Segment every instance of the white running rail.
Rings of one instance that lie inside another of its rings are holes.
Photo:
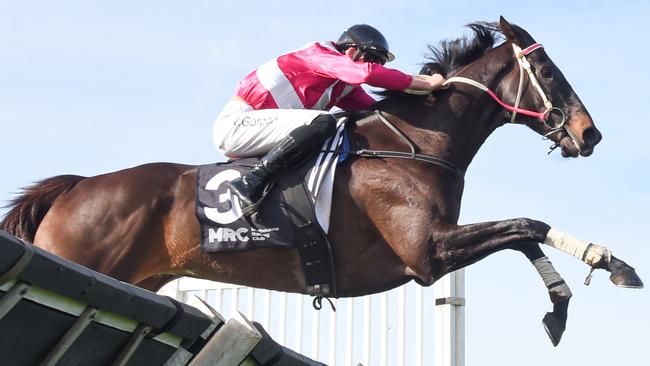
[[[276,342],[311,358],[330,365],[356,366],[360,363],[364,365],[397,366],[413,365],[464,366],[464,297],[462,272],[459,279],[455,273],[438,281],[434,290],[422,287],[412,282],[399,288],[384,293],[354,298],[333,299],[337,311],[333,312],[327,301],[323,301],[323,309],[319,311],[312,308],[312,298],[308,296],[251,288],[190,278],[182,278],[167,285],[158,292],[201,308],[197,295],[216,309],[227,319],[238,311],[242,312],[248,319],[260,322]],[[435,306],[436,298],[451,298],[451,303]]]

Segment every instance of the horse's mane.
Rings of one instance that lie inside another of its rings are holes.
[[[440,41],[437,46],[430,44],[428,46],[429,53],[424,56],[429,61],[423,64],[420,74],[430,74],[439,73],[445,76],[457,69],[467,65],[477,60],[494,47],[495,43],[499,40],[502,34],[498,23],[479,22],[475,22],[467,25],[473,32],[472,36],[464,36],[456,39]],[[402,98],[415,97],[401,91],[395,90],[385,90],[374,93],[384,98],[377,103],[376,107],[396,98]]]

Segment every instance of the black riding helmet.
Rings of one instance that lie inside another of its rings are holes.
[[[350,47],[356,47],[358,50],[353,59],[357,60],[363,56],[368,61],[375,60],[383,64],[394,60],[395,56],[389,51],[388,43],[385,38],[378,30],[371,26],[366,24],[358,24],[352,26],[342,33],[336,44],[341,52]]]

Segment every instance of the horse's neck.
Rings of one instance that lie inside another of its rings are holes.
[[[456,93],[450,93],[448,102],[455,110],[457,128],[453,130],[450,137],[454,141],[452,153],[459,158],[459,164],[467,168],[486,140],[495,130],[506,122],[506,114],[502,107],[482,90],[468,85],[457,85],[462,92]],[[503,87],[504,78],[513,71],[516,63],[514,60],[511,45],[507,43],[494,49],[487,55],[473,63],[456,75],[466,77],[477,81],[499,94]]]
[[[420,107],[420,116],[416,117],[419,108],[402,108],[409,111],[402,114],[412,119],[411,123],[404,117],[403,128],[411,130],[413,140],[425,142],[418,144],[422,152],[449,160],[462,168],[466,169],[490,134],[504,122],[503,109],[484,92],[477,88],[462,84],[456,84],[457,91],[449,93],[442,92],[438,100],[434,101],[433,105],[427,108]],[[514,62],[511,49],[508,43],[494,49],[487,55],[464,68],[452,76],[463,76],[479,82],[493,90],[497,90],[504,77],[513,70]],[[413,123],[417,117],[422,120]]]

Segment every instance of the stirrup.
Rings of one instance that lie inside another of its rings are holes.
[[[273,180],[267,184],[264,189],[259,199],[251,204],[247,206],[241,208],[242,214],[247,217],[249,217],[257,213],[259,207],[260,207],[267,195],[271,190],[276,180]],[[241,199],[238,198],[238,199],[241,204]]]

